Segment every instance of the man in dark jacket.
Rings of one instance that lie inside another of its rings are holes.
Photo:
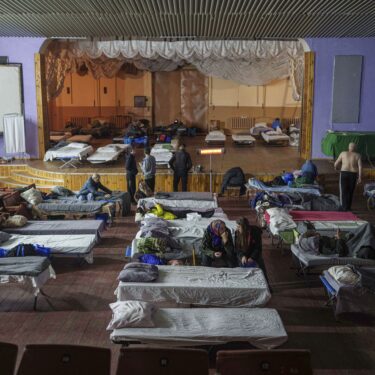
[[[138,173],[135,156],[135,150],[133,147],[130,152],[127,154],[126,159],[126,166],[125,164],[126,170],[127,188],[131,197],[131,201],[133,204],[137,204],[136,203],[134,196],[136,191],[136,176]]]
[[[171,168],[174,172],[174,176],[173,185],[174,192],[178,192],[178,185],[181,178],[182,184],[182,191],[187,191],[187,180],[189,171],[192,167],[192,163],[191,158],[189,153],[185,151],[185,147],[182,143],[179,147],[179,149],[171,159],[170,158],[169,164]]]
[[[227,188],[228,186],[233,187],[233,186],[241,188],[240,193],[241,195],[245,194],[246,190],[245,186],[246,182],[245,176],[242,169],[239,167],[235,167],[230,169],[225,173],[225,174],[223,178],[221,189],[221,194],[223,194]]]
[[[95,200],[96,197],[102,197],[109,198],[109,197],[112,193],[112,191],[100,183],[100,175],[96,173],[95,173],[87,180],[77,195],[80,200]]]

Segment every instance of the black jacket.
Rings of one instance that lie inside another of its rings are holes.
[[[127,174],[134,175],[134,176],[138,174],[138,171],[136,163],[135,156],[134,155],[130,153],[128,156],[127,154],[125,166]]]
[[[175,173],[179,175],[183,175],[187,174],[192,167],[192,163],[191,158],[189,153],[183,150],[181,150],[176,152],[174,156],[170,159],[169,164],[171,168]]]

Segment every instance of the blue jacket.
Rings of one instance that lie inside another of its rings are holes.
[[[281,128],[281,124],[280,120],[277,120],[275,119],[272,124],[272,129],[277,130],[278,126],[279,127]]]
[[[111,194],[112,192],[111,190],[107,188],[99,182],[95,182],[91,176],[85,183],[84,185],[79,192],[78,195],[86,195],[90,193],[91,193],[95,196],[104,194],[99,191],[101,190],[108,194]]]
[[[303,176],[309,175],[312,176],[314,180],[315,180],[318,175],[318,171],[316,166],[311,160],[307,160],[303,165],[301,169],[302,173],[302,177]]]

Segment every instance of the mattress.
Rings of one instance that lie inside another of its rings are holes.
[[[179,197],[178,195],[170,194],[169,197],[163,198],[152,197],[140,199],[138,202],[138,207],[142,206],[149,207],[153,207],[156,203],[160,204],[164,207],[196,210],[199,211],[205,211],[215,209],[218,207],[217,200],[210,193],[210,199],[208,196],[204,195],[208,199],[198,198],[203,196],[198,193],[192,193],[197,195],[194,198],[194,195],[187,196],[189,195]],[[205,195],[206,193],[200,193]]]
[[[50,264],[49,259],[45,257],[35,256],[28,256],[24,257],[0,257],[0,275],[20,275],[33,277],[37,276],[45,270],[49,268]]]
[[[287,193],[292,193],[307,194],[316,195],[320,196],[321,194],[319,189],[321,187],[317,185],[316,188],[312,187],[295,188],[287,186],[283,186],[271,187],[266,185],[261,181],[254,178],[250,178],[246,186],[251,189],[251,188],[268,192]]]
[[[47,200],[37,205],[38,209],[46,213],[73,213],[78,214],[93,213],[101,211],[102,206],[107,203],[104,201],[80,201],[77,199],[66,198],[66,199]]]
[[[329,211],[302,211],[292,210],[288,212],[292,217],[294,221],[326,221],[330,222],[341,221],[361,221],[356,215],[351,212]]]
[[[138,300],[147,301],[155,303],[163,303],[168,302],[182,304],[190,304],[206,306],[230,307],[252,307],[265,305],[271,297],[266,280],[261,270],[257,268],[246,269],[242,268],[224,268],[198,267],[184,266],[180,267],[166,266],[158,266],[159,270],[159,277],[155,282],[149,283],[120,282],[116,291],[117,299],[121,301],[130,300]]]
[[[51,149],[47,151],[44,157],[44,161],[52,161],[55,159],[82,159],[91,154],[95,151],[94,150],[92,146],[86,145],[84,147],[80,148],[74,147],[68,145],[66,146],[65,146],[55,150]]]
[[[75,256],[84,257],[88,263],[92,263],[92,250],[96,243],[96,235],[91,234],[81,235],[75,234],[77,235],[25,235],[15,234],[7,241],[0,244],[2,249],[9,250],[20,244],[36,244],[51,248],[51,255],[68,256]]]
[[[88,161],[92,163],[103,163],[113,161],[118,159],[118,158],[125,150],[129,145],[121,144],[111,144],[103,147],[98,148],[94,153],[87,158]]]
[[[375,260],[366,259],[349,257],[340,257],[336,254],[325,256],[313,254],[302,250],[296,245],[291,245],[291,250],[294,256],[297,257],[301,264],[305,267],[329,266],[338,265],[343,265],[350,264],[358,266],[375,266]]]
[[[209,143],[210,142],[225,142],[226,138],[225,134],[223,132],[219,131],[210,131],[205,138],[205,142]]]
[[[255,138],[253,136],[245,134],[233,134],[232,137],[233,142],[241,144],[252,144],[255,142]]]
[[[92,135],[75,135],[67,139],[67,142],[77,142],[88,143],[93,139]]]
[[[279,346],[287,341],[287,334],[280,317],[276,310],[272,309],[260,308],[178,308],[176,309],[160,309],[156,311],[154,316],[155,328],[126,328],[114,330],[110,337],[113,342],[120,343],[135,341],[148,344],[175,346],[218,345],[230,342],[248,342],[259,349],[271,349]]]
[[[30,221],[23,227],[11,228],[7,228],[1,229],[8,233],[16,234],[31,235],[42,235],[51,234],[58,235],[87,234],[91,234],[96,235],[98,238],[104,230],[105,225],[104,221],[98,220],[48,220],[44,221]]]
[[[268,143],[277,142],[282,141],[289,142],[289,136],[285,134],[281,134],[276,132],[269,131],[267,132],[262,132],[261,135],[264,140]],[[278,134],[275,134],[276,133]]]

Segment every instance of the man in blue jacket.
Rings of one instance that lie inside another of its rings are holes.
[[[81,200],[96,200],[94,199],[98,197],[105,198],[109,198],[112,193],[112,191],[103,185],[100,181],[100,175],[96,173],[94,173],[85,183],[83,187],[81,189],[78,194],[78,198]]]

